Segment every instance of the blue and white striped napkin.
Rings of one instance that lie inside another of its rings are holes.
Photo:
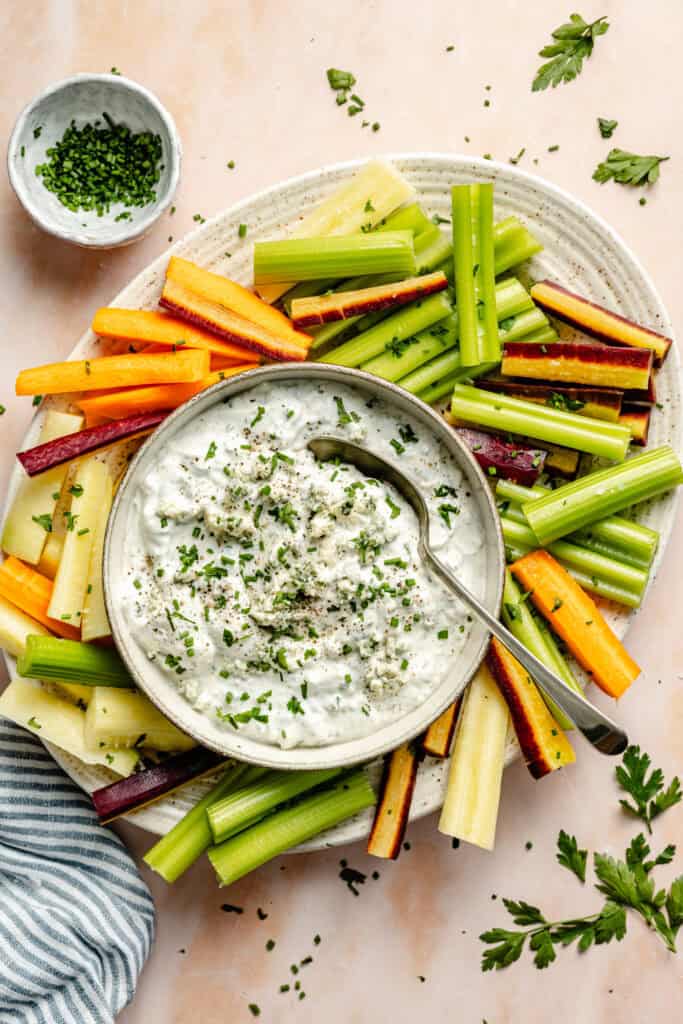
[[[154,932],[154,908],[151,896],[119,838],[109,829],[99,825],[89,799],[62,772],[36,737],[0,718],[0,1024],[111,1024],[133,995],[137,979],[149,952]]]

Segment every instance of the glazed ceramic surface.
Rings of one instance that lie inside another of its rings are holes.
[[[600,217],[560,188],[506,165],[479,159],[430,153],[388,155],[414,186],[428,213],[450,218],[450,185],[465,181],[494,180],[496,219],[514,214],[520,217],[542,241],[545,250],[528,264],[520,275],[526,280],[553,278],[569,288],[671,336],[672,326],[652,281],[627,246]],[[170,251],[215,272],[223,273],[243,283],[250,283],[253,241],[287,233],[307,210],[324,198],[363,163],[357,160],[329,167],[286,181],[230,208],[176,244]],[[658,376],[658,404],[650,432],[649,446],[669,443],[680,450],[679,360],[675,345]],[[206,790],[211,780],[203,780],[156,804],[128,816],[130,821],[160,835],[172,827]],[[411,819],[422,817],[441,806],[449,763],[427,758],[420,768],[411,809]],[[114,299],[114,305],[156,309],[168,258],[167,252],[147,267]],[[674,519],[676,498],[670,494],[640,510],[640,520],[661,532],[661,543],[653,569],[653,578],[661,562]],[[304,845],[308,851],[354,841],[366,835],[373,815],[370,810]],[[113,779],[105,769],[93,769],[51,746],[53,755],[79,784],[89,792]],[[608,622],[623,637],[637,612],[604,605]],[[71,354],[74,359],[101,354],[100,344],[88,330]],[[24,448],[34,442],[40,425],[37,416],[26,438]],[[511,736],[507,756],[510,762],[519,752]],[[16,469],[9,491],[8,504],[20,478]],[[242,222],[248,225],[247,237],[240,241],[237,230]],[[380,762],[372,763],[371,777],[379,778]],[[562,337],[571,337],[571,332],[561,326]]]

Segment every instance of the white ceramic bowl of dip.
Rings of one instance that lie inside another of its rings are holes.
[[[81,73],[54,84],[46,89],[25,107],[18,118],[8,145],[7,163],[10,182],[20,202],[36,224],[47,232],[65,241],[89,248],[112,248],[127,245],[143,236],[170,205],[180,178],[181,146],[174,120],[155,95],[138,83],[117,74],[97,74]],[[116,220],[124,209],[119,203],[99,217],[96,211],[72,211],[47,189],[35,171],[36,166],[46,161],[46,150],[60,140],[73,119],[78,127],[101,120],[105,111],[116,124],[123,123],[134,132],[148,131],[160,137],[162,150],[160,179],[154,188],[156,199],[143,207],[130,207],[130,218]]]
[[[421,703],[394,720],[359,738],[328,742],[321,736],[320,745],[283,748],[236,732],[193,706],[153,665],[133,634],[122,598],[126,573],[130,574],[126,554],[134,513],[134,496],[168,444],[196,418],[215,406],[262,383],[306,381],[334,385],[344,384],[371,397],[379,397],[398,415],[407,415],[435,436],[464,478],[481,527],[483,568],[476,585],[478,596],[494,614],[500,608],[505,560],[504,547],[494,500],[486,480],[474,458],[443,419],[429,407],[400,388],[360,371],[319,364],[306,363],[269,366],[224,381],[201,393],[170,415],[136,454],[117,493],[109,521],[104,554],[104,591],[115,644],[136,684],[170,720],[204,746],[243,761],[284,769],[310,769],[351,765],[371,760],[417,736],[462,692],[484,658],[489,634],[476,622],[472,622],[469,634],[448,672]]]

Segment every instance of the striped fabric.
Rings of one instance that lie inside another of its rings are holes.
[[[61,771],[36,737],[0,718],[0,1024],[110,1024],[131,998],[154,936],[154,909],[151,897],[120,840],[112,831],[99,825],[89,799]]]

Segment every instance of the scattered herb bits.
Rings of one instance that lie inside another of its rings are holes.
[[[60,141],[47,149],[45,162],[36,165],[35,173],[64,206],[73,211],[96,211],[99,217],[109,212],[112,206],[120,204],[128,208],[146,206],[156,200],[155,187],[159,182],[162,169],[162,145],[160,136],[147,131],[133,132],[123,123],[117,123],[104,111],[102,118],[79,127],[73,119]]]
[[[618,121],[598,117],[597,122],[599,131],[602,138],[607,139],[611,138],[618,125]]]

